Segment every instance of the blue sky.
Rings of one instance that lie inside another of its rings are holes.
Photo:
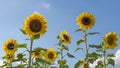
[[[53,45],[57,43],[56,35],[57,35],[62,31],[63,31],[65,28],[72,37],[72,41],[71,45],[69,45],[70,52],[74,54],[77,58],[77,59],[81,59],[84,58],[84,55],[82,51],[75,53],[74,52],[75,48],[77,48],[76,43],[77,39],[78,41],[83,34],[84,33],[79,32],[77,33],[73,32],[80,27],[76,25],[76,17],[80,14],[85,11],[92,13],[96,18],[96,22],[95,25],[91,31],[96,31],[101,33],[100,35],[96,35],[88,38],[89,43],[94,44],[92,43],[99,44],[101,41],[101,37],[105,35],[107,32],[111,32],[112,31],[117,32],[120,38],[119,25],[120,25],[119,21],[120,15],[120,7],[119,9],[120,3],[119,5],[120,1],[118,0],[28,0],[11,0],[13,1],[7,0],[0,0],[0,9],[1,7],[0,14],[0,46],[0,52],[1,52],[0,56],[1,58],[4,54],[4,52],[2,50],[2,46],[5,40],[8,39],[14,38],[15,39],[19,42],[17,43],[27,43],[29,46],[29,41],[25,41],[25,38],[28,38],[28,36],[23,35],[20,31],[19,29],[23,27],[24,19],[29,15],[32,13],[37,12],[41,13],[47,20],[48,28],[48,30],[46,34],[38,40],[34,42],[34,46],[32,47],[38,47],[38,46],[46,48],[51,48],[51,47],[57,50],[57,46],[55,46]],[[74,65],[77,60],[75,59],[67,59],[70,66],[70,68],[73,68]],[[119,47],[120,42],[118,42],[118,47],[114,50],[110,52],[116,53],[119,48],[120,50],[120,45]],[[18,52],[21,52],[19,49]],[[80,46],[83,47],[83,45]]]

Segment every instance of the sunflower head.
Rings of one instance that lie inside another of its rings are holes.
[[[48,48],[46,52],[46,60],[50,62],[54,62],[55,58],[56,60],[57,54],[53,49],[49,48]]]
[[[93,28],[91,27],[94,26],[95,21],[95,17],[91,14],[87,12],[84,12],[78,16],[76,20],[77,24],[78,25],[79,25],[81,29],[86,30]]]
[[[37,35],[42,36],[47,30],[47,23],[46,25],[47,21],[46,20],[41,14],[37,13],[34,13],[32,14],[25,19],[23,29],[28,36],[33,37],[35,35]]]
[[[40,58],[42,56],[43,52],[44,51],[38,48],[35,48],[33,53],[32,54],[33,57],[36,58]]]
[[[14,54],[10,53],[12,54],[8,53],[6,53],[5,57],[6,61],[6,62],[10,63],[14,58]]]
[[[16,40],[12,39],[8,40],[6,40],[3,45],[3,50],[7,53],[13,53],[17,50],[17,46],[18,44]]]
[[[70,44],[71,42],[71,37],[67,32],[65,29],[64,31],[60,33],[61,38],[65,44]]]
[[[83,61],[82,64],[82,68],[88,68],[88,66],[87,62]]]
[[[117,45],[118,40],[118,36],[116,32],[110,32],[106,34],[104,38],[104,44],[106,48],[110,49],[114,49]]]

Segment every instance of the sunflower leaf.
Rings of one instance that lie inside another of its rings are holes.
[[[90,35],[101,34],[98,32],[91,32],[87,34],[87,36]]]
[[[49,64],[51,63],[41,58],[36,58],[36,61],[39,62],[43,62]]]
[[[79,45],[83,42],[85,41],[81,39],[76,42],[77,44],[78,45]]]
[[[111,58],[110,58],[107,60],[109,65],[110,64],[113,66],[115,66],[115,61]]]
[[[25,43],[21,44],[20,44],[16,47],[21,48],[27,48],[27,44]]]
[[[62,45],[63,49],[67,50],[68,51],[69,51],[68,46]]]
[[[32,40],[36,40],[40,38],[40,36],[41,35],[37,34],[32,37],[31,38]]]
[[[70,58],[75,58],[75,56],[69,53],[67,53],[67,56]]]
[[[80,29],[75,30],[75,32],[83,31],[83,30],[79,28]]]
[[[73,52],[77,52],[79,50],[83,50],[84,52],[84,49],[82,48],[75,48],[77,49]]]
[[[112,54],[107,54],[107,57],[115,57],[115,55],[111,53]]]
[[[96,48],[99,49],[103,47],[101,45],[97,45],[93,44],[88,46],[92,48]]]
[[[80,59],[74,66],[74,68],[79,68],[80,67],[82,62],[81,61]]]
[[[25,36],[26,34],[25,30],[21,29],[20,30]]]

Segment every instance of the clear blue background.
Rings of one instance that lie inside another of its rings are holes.
[[[84,53],[81,51],[74,53],[75,48],[77,48],[76,43],[76,41],[80,39],[80,38],[83,34],[84,33],[80,32],[75,33],[74,31],[80,27],[76,25],[76,17],[80,14],[85,11],[92,13],[96,18],[96,22],[95,25],[91,31],[99,32],[102,34],[88,37],[88,43],[91,44],[98,44],[102,41],[101,37],[102,37],[108,32],[114,31],[115,32],[120,36],[120,31],[119,33],[120,25],[120,0],[0,0],[0,41],[0,57],[4,56],[4,52],[2,50],[3,42],[4,44],[5,40],[10,39],[12,38],[17,40],[19,44],[20,43],[27,43],[29,47],[29,41],[24,40],[29,37],[24,35],[18,30],[23,27],[24,21],[25,18],[32,13],[37,12],[41,13],[47,20],[48,28],[48,29],[47,33],[38,40],[34,42],[33,48],[40,46],[40,47],[47,48],[53,48],[56,50],[57,50],[57,46],[53,46],[59,41],[56,38],[56,37],[59,33],[65,29],[69,32],[68,33],[72,36],[72,42],[69,46],[69,52],[75,55],[77,59],[73,59],[69,58],[66,57],[68,61],[70,68],[73,68],[74,64],[78,61],[77,60],[84,58]],[[118,44],[118,47],[114,50],[110,52],[115,53],[116,53],[117,50],[120,49],[120,47]],[[83,44],[78,47],[84,47]],[[22,53],[21,49],[17,51]],[[92,49],[90,49],[90,52],[92,52]],[[118,43],[119,44],[120,44],[120,42]]]

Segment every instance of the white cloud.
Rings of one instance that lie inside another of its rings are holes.
[[[0,59],[0,66],[4,65],[3,64],[3,60]]]
[[[117,56],[113,58],[115,61],[115,67],[114,67],[110,65],[106,68],[120,68],[120,49],[116,52],[115,56]],[[102,59],[100,59],[96,60],[93,64],[90,64],[90,66],[91,68],[95,68],[95,66],[96,66],[98,61]]]
[[[47,3],[43,3],[42,5],[44,8],[49,10],[51,8],[51,4]]]

